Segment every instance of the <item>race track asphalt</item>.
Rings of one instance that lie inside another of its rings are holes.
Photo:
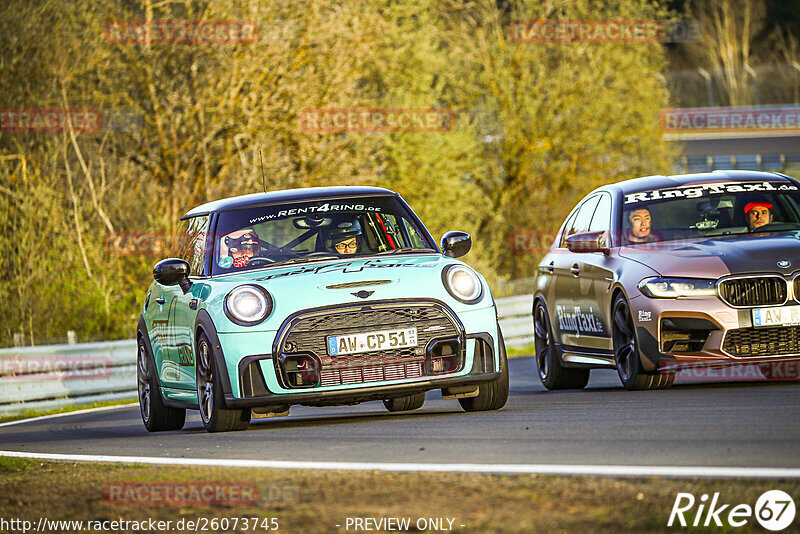
[[[242,432],[206,434],[195,411],[190,411],[182,431],[148,434],[142,424],[137,406],[28,422],[0,428],[0,450],[45,453],[306,461],[361,462],[635,465],[756,467],[800,467],[800,383],[768,383],[764,382],[679,384],[666,391],[631,392],[623,390],[614,371],[594,371],[587,390],[547,392],[539,381],[532,357],[510,359],[511,391],[507,407],[497,412],[465,413],[455,400],[442,400],[438,392],[429,393],[424,407],[414,412],[389,414],[379,401],[354,406],[325,408],[293,407],[290,417],[254,420],[249,430]]]

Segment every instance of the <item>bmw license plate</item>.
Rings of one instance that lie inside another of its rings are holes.
[[[773,326],[796,325],[800,324],[800,306],[788,306],[756,309],[752,309],[753,326],[759,327],[764,326]]]
[[[411,347],[417,346],[418,341],[416,327],[399,329],[376,331],[327,337],[327,347],[329,355],[351,354]]]

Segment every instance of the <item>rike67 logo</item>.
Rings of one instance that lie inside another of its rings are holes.
[[[762,494],[757,500],[754,506],[742,503],[734,505],[720,502],[720,493],[716,491],[710,499],[708,494],[703,494],[698,501],[692,493],[678,493],[672,508],[667,525],[669,527],[677,526],[686,527],[743,527],[754,518],[762,528],[772,531],[780,531],[785,529],[793,523],[796,513],[796,508],[794,500],[789,494],[780,490],[771,490]]]

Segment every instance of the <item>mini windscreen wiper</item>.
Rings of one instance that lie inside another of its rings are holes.
[[[403,254],[401,253],[427,252],[437,252],[430,248],[405,247],[402,248],[398,248],[390,250],[379,252],[378,251],[377,255]]]
[[[304,263],[314,261],[326,260],[335,259],[342,259],[341,257],[333,255],[320,255],[318,256],[310,256],[294,258],[272,264],[272,266],[279,265],[286,265],[291,264]]]

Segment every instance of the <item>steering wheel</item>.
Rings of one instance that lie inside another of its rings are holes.
[[[248,264],[249,265],[256,265],[260,263],[264,264],[268,264],[275,263],[275,260],[266,257],[254,256],[249,259]]]
[[[307,257],[316,257],[329,256],[336,255],[333,253],[325,252],[321,251],[314,251],[304,256]]]

